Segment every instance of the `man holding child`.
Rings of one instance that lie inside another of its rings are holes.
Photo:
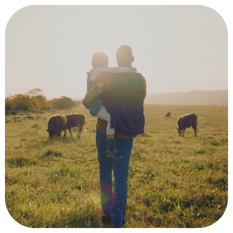
[[[95,53],[92,59],[93,68],[88,74],[88,91],[83,101],[83,105],[90,110],[90,114],[98,116],[96,127],[96,146],[97,146],[100,176],[101,202],[103,211],[102,224],[109,225],[112,223],[115,227],[122,227],[125,223],[125,218],[128,187],[128,178],[130,159],[133,146],[133,138],[140,134],[144,133],[144,127],[145,123],[144,114],[144,109],[143,105],[146,94],[146,79],[131,66],[134,59],[132,55],[132,50],[128,45],[123,45],[118,48],[116,56],[118,67],[108,67],[108,59],[106,55],[102,53]],[[114,173],[115,180],[114,189],[112,193],[112,170]]]

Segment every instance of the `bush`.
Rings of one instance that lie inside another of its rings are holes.
[[[15,115],[20,111],[25,111],[38,112],[42,110],[49,110],[50,108],[63,109],[68,109],[81,104],[81,101],[77,101],[75,102],[71,100],[73,99],[64,96],[60,98],[47,101],[45,96],[40,95],[32,96],[20,94],[17,94],[17,95],[5,98],[5,114],[8,115]]]
[[[8,110],[29,110],[29,108],[30,108],[32,104],[30,100],[30,96],[19,94],[17,95],[13,96],[15,97],[7,98],[5,100],[5,109]]]
[[[45,97],[41,95],[33,96],[18,94],[17,95],[10,97],[5,98],[5,115],[17,113],[19,111],[39,111],[42,109],[48,109],[52,107],[53,107],[51,102],[47,101]]]
[[[73,99],[64,96],[58,99],[54,99],[53,101],[53,104],[54,108],[59,109],[67,109],[71,108],[75,106],[75,103],[71,100]]]

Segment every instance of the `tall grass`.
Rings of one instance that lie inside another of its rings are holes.
[[[228,193],[228,131],[227,106],[153,106],[147,105],[145,109],[146,124],[145,133],[135,138],[131,158],[129,176],[129,187],[125,228],[135,228],[139,227],[148,228],[187,228],[206,227],[216,222],[223,214],[227,205]],[[95,142],[95,130],[96,118],[90,116],[85,108],[79,106],[69,110],[63,110],[64,115],[71,112],[86,114],[88,123],[86,132],[81,134],[81,141],[75,138],[77,132],[74,128],[74,140],[67,131],[67,138],[61,138],[49,139],[46,131],[48,115],[31,120],[24,120],[20,122],[6,122],[6,138],[5,193],[6,204],[9,212],[16,221],[25,226],[40,228],[47,227],[62,228],[102,227],[99,181],[99,172]],[[198,137],[193,137],[194,133],[191,128],[187,129],[184,137],[179,137],[175,128],[177,119],[181,115],[192,112],[198,115]],[[172,112],[170,117],[164,117],[168,111]]]

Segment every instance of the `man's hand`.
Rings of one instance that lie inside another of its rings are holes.
[[[113,74],[107,73],[103,73],[98,77],[96,82],[93,86],[92,88],[86,95],[82,102],[85,107],[89,109],[90,106],[94,99],[99,96],[99,95],[105,91],[109,90],[109,89],[111,85],[111,75]]]
[[[92,89],[88,92],[82,102],[83,106],[84,105],[88,110],[90,106],[94,99],[99,96],[100,92],[101,93],[103,92],[99,91],[99,89],[98,85],[94,84],[96,85],[93,85]]]

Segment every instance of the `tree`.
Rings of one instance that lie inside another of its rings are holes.
[[[26,95],[34,96],[38,96],[39,95],[44,96],[44,93],[42,89],[38,88],[33,88],[35,89],[32,89],[27,92],[26,91]]]

